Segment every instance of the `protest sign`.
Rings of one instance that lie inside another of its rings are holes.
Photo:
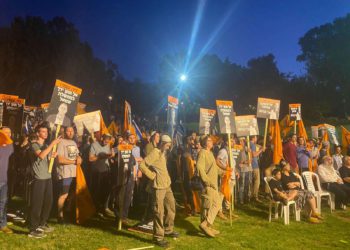
[[[236,133],[238,137],[249,136],[259,135],[259,130],[257,122],[257,118],[253,115],[246,115],[244,116],[235,116],[236,129]]]
[[[212,130],[213,131],[215,124],[215,116],[216,112],[215,110],[207,109],[200,108],[200,113],[199,130],[199,134],[204,134],[206,135],[211,134]]]
[[[59,80],[56,80],[55,86],[48,110],[46,114],[45,120],[53,124],[57,125],[61,125],[66,127],[71,125],[72,122],[76,113],[77,107],[82,90],[82,89],[78,88],[74,86]]]
[[[216,103],[218,116],[220,128],[220,133],[224,134],[228,134],[235,133],[235,124],[233,106],[233,101],[216,100]]]
[[[257,114],[257,118],[262,118],[274,120],[278,120],[279,118],[280,104],[280,100],[276,100],[272,99],[258,97]]]
[[[12,134],[15,140],[19,139],[22,132],[23,115],[25,100],[20,98],[16,98],[13,96],[10,98],[5,98],[0,102],[2,103],[0,108],[2,109],[0,113],[1,113],[2,118],[1,119],[1,126],[5,126],[9,127],[12,131]]]
[[[175,129],[177,123],[178,109],[178,103],[179,103],[177,98],[170,96],[168,96],[167,116],[167,120],[168,130],[171,137],[175,136],[174,135]]]
[[[91,112],[75,116],[74,119],[74,123],[76,127],[78,136],[82,136],[84,132],[84,127],[91,135],[95,132],[96,132],[100,131],[101,119],[101,113],[98,109],[98,111]]]
[[[289,110],[290,120],[294,120],[299,121],[301,120],[301,104],[289,104]]]

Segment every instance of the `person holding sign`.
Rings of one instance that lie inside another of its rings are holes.
[[[47,223],[50,214],[53,198],[51,173],[49,173],[49,163],[51,159],[56,157],[58,153],[52,152],[54,146],[61,142],[61,138],[59,137],[54,140],[48,145],[44,143],[48,137],[48,128],[40,124],[36,129],[37,140],[30,145],[33,153],[33,163],[32,168],[34,175],[34,179],[31,185],[31,193],[30,195],[31,199],[30,204],[31,204],[29,217],[30,221],[29,227],[30,229],[29,237],[38,238],[42,238],[46,236],[45,233],[53,232],[53,228],[49,227]]]
[[[254,136],[250,137],[250,146],[252,158],[252,197],[256,202],[261,203],[261,200],[259,200],[258,195],[260,184],[260,177],[259,158],[261,154],[266,150],[258,145],[257,144],[257,136]]]
[[[202,208],[201,223],[199,227],[207,236],[211,237],[215,237],[219,232],[212,227],[215,219],[222,206],[222,198],[219,193],[218,186],[218,167],[216,161],[212,152],[213,144],[213,140],[207,135],[202,136],[200,141],[202,148],[198,155],[197,166],[197,170],[205,188],[202,194]]]
[[[180,237],[178,233],[174,231],[174,225],[175,213],[176,213],[174,196],[170,186],[171,184],[171,180],[168,172],[166,155],[172,144],[170,136],[162,134],[159,147],[153,149],[151,153],[142,161],[139,167],[142,173],[152,181],[152,196],[154,216],[153,223],[153,237],[156,244],[162,247],[168,247],[169,243],[163,238],[166,236],[175,238]]]

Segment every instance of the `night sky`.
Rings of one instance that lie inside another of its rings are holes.
[[[0,26],[9,25],[14,16],[41,16],[48,20],[55,16],[63,16],[75,25],[80,32],[81,39],[88,42],[92,47],[96,56],[104,60],[110,59],[119,65],[121,73],[128,79],[140,78],[144,81],[153,82],[157,81],[159,65],[162,56],[188,50],[194,21],[200,1],[192,0],[127,0],[123,1],[113,0],[85,1],[64,0],[56,1],[0,0]],[[298,39],[311,28],[331,21],[335,18],[343,16],[350,12],[350,2],[346,0],[252,0],[231,1],[225,0],[206,0],[204,5],[201,20],[196,38],[193,44],[192,60],[198,57],[201,51],[212,54],[217,54],[222,58],[228,58],[233,62],[245,65],[249,59],[269,53],[275,54],[280,71],[293,73],[299,75],[305,72],[302,64],[296,62],[296,57],[299,53]]]

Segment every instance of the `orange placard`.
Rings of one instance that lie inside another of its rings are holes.
[[[67,83],[57,79],[55,85],[55,86],[67,89],[79,95],[81,95],[82,91],[82,89]]]
[[[178,99],[174,97],[170,96],[168,96],[168,102],[171,103],[178,105]]]

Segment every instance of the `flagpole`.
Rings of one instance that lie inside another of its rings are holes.
[[[228,133],[228,146],[229,150],[228,154],[229,160],[229,166],[232,170],[233,167],[232,156],[231,139],[231,135],[232,134]],[[231,190],[231,204],[229,209],[230,217],[230,224],[232,227],[232,212],[234,208],[233,207],[233,201],[234,203],[233,194],[233,190]],[[231,180],[228,180],[228,184],[229,182]],[[232,172],[231,173],[232,175]]]
[[[294,134],[298,133],[297,132],[297,120],[295,120],[294,125]]]
[[[55,158],[53,158],[51,157],[49,165],[49,173],[53,172],[52,171],[53,165]],[[57,125],[55,135],[55,139],[57,138],[60,131],[61,125]],[[57,150],[57,143],[55,146],[54,144],[51,154],[56,152]]]

